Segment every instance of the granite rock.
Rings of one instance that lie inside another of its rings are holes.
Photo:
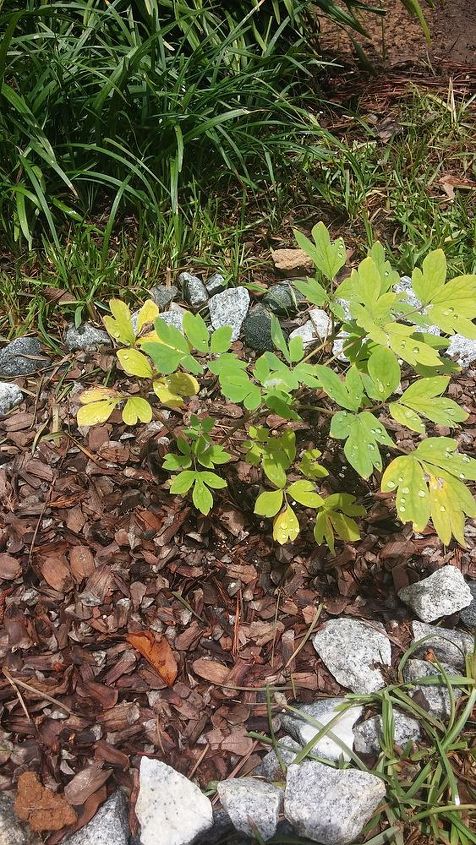
[[[4,382],[0,382],[0,416],[5,415],[10,410],[21,402],[23,397],[22,391],[20,389],[15,383]]]
[[[194,783],[163,762],[142,756],[140,768],[140,785],[135,810],[141,829],[140,840],[142,845],[189,845],[197,837],[213,826],[213,815],[211,802]]]
[[[418,617],[425,622],[431,622],[445,616],[450,615],[468,606],[472,599],[472,594],[460,570],[453,566],[447,565],[439,569],[426,578],[418,582],[402,588],[398,593],[399,598],[411,607]]]
[[[348,749],[352,750],[354,740],[353,727],[355,723],[362,715],[363,708],[358,706],[348,708],[339,715],[338,707],[346,703],[344,698],[329,698],[299,707],[302,718],[293,713],[284,715],[282,719],[282,725],[284,729],[289,731],[302,745],[307,745],[319,731],[320,728],[305,721],[306,715],[322,726],[326,725],[338,716],[338,719],[330,730],[331,734],[342,742]],[[350,756],[344,748],[329,735],[325,735],[314,745],[313,752],[321,757],[336,761],[341,757],[346,761],[350,761]]]
[[[15,339],[0,350],[0,377],[12,377],[24,375],[32,375],[49,364],[50,360],[43,352],[41,344],[37,338],[29,336],[23,336]]]
[[[226,281],[223,275],[217,272],[208,278],[204,283],[209,296],[214,296],[215,294],[223,292],[227,287]]]
[[[289,283],[273,284],[267,291],[263,297],[262,302],[267,308],[277,315],[292,317],[297,313],[299,302],[302,301],[302,298]]]
[[[377,622],[372,624],[349,618],[341,618],[328,620],[313,637],[314,647],[328,669],[341,685],[361,693],[371,693],[383,687],[386,683],[378,664],[391,665],[391,645],[383,626]]]
[[[286,767],[293,763],[297,754],[302,750],[302,746],[291,737],[286,735],[278,740],[279,759],[275,749],[270,750],[262,759],[261,762],[254,771],[254,775],[262,777],[269,781],[279,781],[284,779],[284,773],[280,763],[280,758],[286,769]]]
[[[335,769],[318,762],[306,761],[299,765],[291,765],[288,770],[284,804],[284,813],[295,829],[297,833],[323,845],[345,845],[354,841],[385,796],[385,785],[381,779],[372,774],[352,769]]]
[[[463,669],[465,664],[465,656],[474,650],[474,638],[464,631],[449,629],[414,621],[412,625],[415,641],[422,640],[421,647],[415,649],[414,653],[417,657],[426,653],[429,649],[433,651],[438,660],[452,666],[457,669]]]
[[[272,785],[251,777],[233,778],[218,783],[217,791],[222,805],[230,817],[235,828],[246,835],[252,836],[257,831],[265,842],[275,834],[283,799],[282,790]]]
[[[419,706],[426,706],[427,710],[440,718],[447,719],[451,712],[450,697],[443,678],[437,666],[427,661],[418,659],[409,659],[403,670],[403,675],[405,682],[414,684],[414,688],[409,693],[411,697],[415,699]],[[440,684],[430,685],[417,684],[419,679],[435,676],[442,680]],[[455,667],[442,663],[442,666],[450,678],[455,672]],[[461,690],[457,687],[453,687],[454,698],[460,698]]]
[[[161,312],[165,310],[176,298],[178,295],[179,291],[177,287],[173,285],[168,286],[166,285],[158,285],[153,287],[149,291],[149,295],[158,307]]]
[[[309,319],[301,326],[291,332],[290,339],[297,336],[302,337],[304,348],[312,345],[319,341],[325,340],[330,334],[332,330],[332,322],[328,314],[323,309],[315,308],[309,312]]]
[[[355,743],[354,744],[355,751],[360,754],[378,754],[381,749],[381,739],[383,735],[383,721],[382,717],[376,715],[359,724],[354,730]],[[421,730],[418,722],[401,711],[395,708],[393,712],[394,722],[394,744],[401,747],[405,746],[409,742],[417,742],[421,737]]]
[[[102,346],[111,346],[111,339],[107,333],[97,328],[90,323],[87,322],[76,328],[74,325],[70,325],[65,336],[65,342],[66,346],[69,351],[92,351],[97,349]]]
[[[111,796],[99,809],[91,821],[80,830],[63,840],[63,845],[128,845],[129,839],[128,807],[123,793],[119,791]]]
[[[250,302],[250,296],[248,290],[242,286],[229,288],[223,292],[215,295],[209,301],[209,309],[211,321],[213,329],[217,329],[224,325],[228,325],[232,327],[232,340],[235,341],[239,337],[242,325],[248,311]]]
[[[196,311],[202,308],[208,301],[208,293],[206,288],[202,281],[197,277],[187,272],[184,272],[179,275],[179,282],[181,285],[184,298],[187,303],[191,306],[192,310]]]
[[[271,314],[263,305],[259,304],[250,309],[243,322],[242,327],[242,334],[244,343],[249,347],[259,352],[274,351],[274,345],[271,334]]]
[[[446,355],[456,361],[457,364],[464,369],[466,369],[476,362],[476,340],[467,338],[460,334],[456,334],[451,337],[448,348],[445,353]]]
[[[175,303],[171,303],[169,310],[161,314],[160,315],[160,319],[164,320],[168,325],[172,325],[180,331],[183,332],[183,322],[184,316],[188,311]]]
[[[470,605],[469,605],[461,611],[460,618],[461,622],[468,628],[476,628],[476,581],[471,581],[467,583],[473,597]]]
[[[41,845],[41,839],[36,835],[32,833],[29,827],[19,821],[14,811],[14,803],[12,799],[4,793],[0,791],[0,845]]]

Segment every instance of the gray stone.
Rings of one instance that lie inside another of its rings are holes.
[[[172,302],[169,310],[161,314],[160,315],[160,319],[164,320],[168,325],[172,325],[180,331],[183,332],[183,321],[184,315],[188,312],[184,308]]]
[[[416,656],[424,654],[431,648],[437,659],[459,669],[463,669],[465,664],[465,656],[472,653],[474,649],[474,642],[473,637],[463,631],[444,628],[414,621],[412,625],[415,641],[423,640],[421,647],[414,650]]]
[[[461,611],[460,618],[461,622],[469,628],[476,628],[476,581],[469,581],[468,585],[473,597],[470,605],[465,608]]]
[[[349,332],[341,331],[334,340],[332,348],[332,353],[334,357],[338,360],[342,362],[348,362],[349,360],[347,356],[344,351],[345,345],[349,336]]]
[[[140,767],[140,775],[139,792],[135,810],[141,829],[140,840],[142,845],[188,845],[197,837],[213,826],[213,815],[211,803],[195,784],[166,764],[160,761],[142,757]]]
[[[32,833],[28,827],[20,822],[17,818],[13,808],[13,800],[3,792],[0,792],[0,845],[41,845],[41,840],[36,835]]]
[[[237,340],[240,334],[241,327],[249,308],[250,298],[248,290],[242,286],[230,288],[221,293],[215,295],[209,301],[209,308],[212,327],[217,329],[224,325],[228,325],[232,327],[232,340]]]
[[[226,281],[224,277],[219,273],[215,273],[204,282],[205,286],[209,296],[214,296],[215,294],[223,292],[227,287]]]
[[[276,314],[289,317],[293,316],[297,313],[299,302],[303,300],[289,283],[273,284],[263,297],[262,301],[264,305]]]
[[[303,746],[311,742],[318,732],[320,728],[305,721],[306,716],[311,718],[322,727],[337,718],[329,733],[323,736],[313,747],[313,752],[321,757],[336,761],[342,757],[346,762],[351,759],[349,754],[338,742],[334,741],[333,736],[340,740],[348,749],[352,750],[354,740],[353,727],[355,723],[362,715],[363,708],[359,706],[351,707],[339,713],[338,707],[346,703],[345,698],[327,698],[299,708],[302,718],[294,714],[287,714],[282,717],[282,726],[292,734]]]
[[[30,375],[35,373],[49,364],[50,359],[44,355],[40,341],[37,338],[29,336],[23,336],[12,341],[0,351],[0,377],[13,377],[23,375]]]
[[[170,304],[178,295],[179,291],[177,287],[173,285],[169,286],[165,285],[158,285],[151,288],[148,293],[150,297],[158,307],[161,312],[167,308]]]
[[[208,293],[206,288],[202,281],[197,277],[187,272],[184,272],[179,275],[179,282],[181,285],[184,298],[195,312],[208,303]]]
[[[265,842],[275,834],[283,799],[282,790],[272,785],[251,777],[233,778],[218,783],[217,790],[222,805],[230,817],[235,828],[246,835],[252,836],[257,832]]]
[[[405,304],[414,310],[418,310],[422,309],[422,303],[416,295],[413,289],[412,280],[409,276],[402,276],[397,284],[394,285],[394,292],[403,294]],[[415,322],[413,313],[406,314],[402,314],[407,323],[415,325],[418,331],[439,336],[441,335],[441,331],[437,325],[429,325],[421,326],[419,321]],[[425,316],[425,311],[421,310],[421,316]]]
[[[65,343],[69,351],[74,351],[78,350],[91,351],[105,345],[110,346],[111,340],[108,334],[104,331],[98,329],[90,323],[86,322],[77,328],[73,325],[70,325],[66,333],[65,339]]]
[[[301,744],[297,742],[290,736],[284,736],[278,740],[278,747],[279,757],[274,749],[270,750],[263,758],[260,763],[254,771],[254,775],[262,777],[269,781],[283,780],[285,775],[281,766],[280,761],[281,760],[285,768],[294,762],[296,756],[302,749]]]
[[[380,752],[381,748],[381,741],[383,734],[383,717],[375,715],[357,726],[354,730],[355,741],[354,746],[356,752],[360,754],[376,754]],[[395,745],[403,747],[409,742],[417,742],[421,737],[421,733],[419,723],[398,709],[393,709],[394,729],[393,737]]]
[[[471,591],[466,583],[462,574],[456,567],[449,565],[442,567],[426,578],[418,582],[402,588],[398,593],[399,598],[411,607],[418,617],[425,622],[430,622],[454,613],[466,607],[471,603],[472,597]]]
[[[304,348],[312,345],[319,341],[325,340],[332,333],[332,322],[329,316],[323,309],[316,308],[309,311],[309,319],[301,326],[291,332],[290,339],[294,337],[302,337]]]
[[[242,325],[242,334],[244,343],[249,347],[259,352],[272,351],[275,349],[271,334],[271,314],[263,305],[259,304],[250,309]]]
[[[439,669],[435,664],[419,659],[409,659],[406,664],[403,671],[403,676],[406,683],[414,684],[414,689],[409,693],[415,700],[417,704],[440,718],[449,718],[451,711],[450,696]],[[419,679],[435,676],[441,679],[441,684],[427,685],[418,684]],[[447,664],[441,663],[449,678],[455,673],[455,668]],[[461,690],[457,687],[453,687],[453,694],[455,698],[460,698]]]
[[[126,801],[123,793],[119,790],[109,798],[99,809],[94,817],[86,826],[63,841],[63,845],[128,845],[130,832],[128,821],[128,810]]]
[[[454,334],[451,338],[445,354],[457,362],[456,363],[464,369],[470,367],[476,360],[476,340],[467,338],[460,334]]]
[[[372,774],[351,769],[335,769],[318,762],[305,761],[300,765],[291,765],[288,770],[284,804],[285,817],[290,821],[299,835],[305,836],[324,845],[345,845],[354,841],[385,796],[386,791],[384,781]]]
[[[385,680],[377,665],[382,664],[389,666],[391,662],[391,646],[382,624],[377,622],[372,624],[349,618],[332,619],[325,623],[313,638],[314,647],[326,666],[340,684],[358,693],[371,693],[385,686]]]
[[[0,382],[0,416],[5,415],[10,410],[22,401],[22,392],[16,384],[10,383]]]

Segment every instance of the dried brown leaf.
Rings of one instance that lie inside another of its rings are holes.
[[[168,686],[172,686],[178,674],[178,668],[177,663],[170,645],[164,635],[155,635],[150,631],[140,631],[142,632],[129,633],[126,638],[129,643],[142,654],[145,658],[153,667]]]

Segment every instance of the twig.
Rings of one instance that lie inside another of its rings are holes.
[[[191,779],[194,775],[205,756],[210,747],[208,743],[207,743],[204,748],[199,757],[188,774],[188,778]]]
[[[316,625],[321,614],[323,608],[323,604],[320,604],[316,610],[316,612],[307,632],[288,660],[283,669],[287,669],[292,662],[300,652],[303,648],[309,639]]]
[[[14,687],[18,686],[47,700],[51,703],[59,707],[72,716],[76,715],[71,709],[47,693],[42,691],[27,683],[18,679],[13,678],[6,667],[2,667],[2,671],[5,676],[11,685]]]

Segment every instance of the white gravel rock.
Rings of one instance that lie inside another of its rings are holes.
[[[172,302],[168,311],[166,311],[160,314],[160,319],[164,320],[168,324],[173,326],[179,330],[179,331],[183,332],[183,322],[184,316],[188,311],[177,304]]]
[[[382,624],[377,622],[372,624],[349,618],[340,619],[332,619],[325,623],[313,638],[314,647],[328,669],[341,685],[358,693],[371,693],[383,687],[386,683],[378,664],[391,665],[391,645]]]
[[[109,798],[99,809],[91,821],[80,830],[64,840],[62,845],[128,845],[130,833],[128,821],[128,810],[126,801],[122,792],[118,791]]]
[[[381,748],[381,739],[383,735],[383,720],[381,716],[374,716],[359,724],[354,730],[355,742],[354,746],[357,753],[362,754],[376,754],[380,752]],[[405,746],[409,741],[414,742],[418,741],[421,737],[421,730],[418,722],[398,709],[394,709],[393,713],[394,721],[394,744],[401,747]]]
[[[140,786],[135,811],[141,827],[140,841],[142,845],[190,845],[197,836],[213,826],[213,815],[211,802],[194,783],[168,765],[160,761],[142,757],[140,768]]]
[[[209,301],[209,308],[211,323],[214,330],[226,325],[232,326],[232,341],[237,340],[240,334],[241,327],[249,308],[250,302],[250,296],[248,290],[242,286],[230,288],[211,297]]]
[[[291,736],[285,735],[279,739],[277,745],[279,757],[274,749],[270,750],[262,759],[260,764],[256,768],[252,774],[262,777],[269,781],[283,780],[284,774],[280,761],[281,760],[286,768],[295,761],[296,756],[302,749],[301,744],[295,741]]]
[[[415,684],[414,690],[410,691],[410,696],[421,706],[426,704],[426,709],[440,718],[445,719],[449,717],[451,712],[450,697],[443,678],[437,666],[427,661],[418,659],[410,659],[406,664],[403,671],[404,682]],[[441,679],[441,683],[433,685],[418,684],[418,680],[436,675]],[[442,663],[443,668],[450,678],[455,672],[455,667]],[[457,687],[453,687],[454,698],[460,698],[461,690]]]
[[[345,845],[354,841],[385,796],[385,785],[381,779],[372,774],[351,769],[335,769],[318,762],[307,761],[299,765],[291,765],[288,770],[284,808],[285,817],[290,821],[297,833],[323,845]]]
[[[23,397],[22,391],[16,384],[7,382],[0,382],[0,416],[5,415],[10,410],[21,402]]]
[[[450,342],[445,354],[454,360],[464,369],[470,367],[476,360],[476,340],[467,338],[460,334],[456,334],[451,337]]]
[[[217,790],[222,806],[228,814],[235,828],[246,835],[252,836],[257,832],[265,842],[275,834],[283,799],[283,793],[281,789],[252,777],[243,778],[232,778],[218,783]]]
[[[95,350],[102,346],[111,346],[111,340],[108,334],[104,331],[98,329],[90,323],[87,322],[78,327],[70,325],[66,333],[65,340],[65,344],[69,351],[75,351],[79,350],[86,351],[90,351]]]
[[[447,565],[438,570],[423,580],[403,588],[398,593],[399,598],[411,607],[418,617],[425,622],[431,622],[445,616],[450,615],[468,606],[472,600],[472,594],[460,570],[453,566]]]
[[[337,717],[337,720],[330,730],[331,734],[341,741],[348,749],[352,750],[354,741],[353,725],[362,716],[363,708],[359,706],[351,707],[339,713],[338,707],[347,701],[343,698],[329,698],[306,705],[301,706],[299,710],[303,715],[302,720],[295,714],[287,714],[282,717],[282,727],[287,730],[303,745],[307,745],[319,732],[319,728],[305,721],[306,716],[311,717],[321,728]],[[329,735],[325,735],[313,746],[313,752],[321,757],[336,761],[342,757],[346,762],[351,759],[349,753]]]
[[[449,629],[414,621],[412,625],[415,641],[422,640],[421,648],[417,648],[414,652],[415,656],[424,655],[429,649],[433,651],[438,660],[452,666],[456,669],[463,669],[465,664],[465,656],[472,653],[474,649],[474,638],[464,631]]]
[[[332,322],[329,316],[323,309],[316,308],[309,311],[309,319],[301,326],[293,330],[288,338],[301,337],[303,341],[303,345],[305,349],[320,340],[324,340],[332,333]]]

